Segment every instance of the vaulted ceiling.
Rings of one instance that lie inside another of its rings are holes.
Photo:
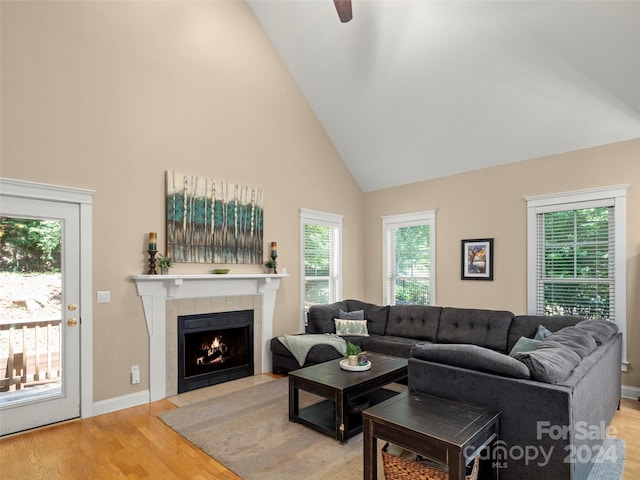
[[[249,0],[247,1],[344,161],[364,192],[488,167],[640,137],[640,1],[506,1],[352,0],[353,20],[341,24],[333,0]]]

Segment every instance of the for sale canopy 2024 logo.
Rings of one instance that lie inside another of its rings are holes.
[[[583,463],[592,462],[599,463],[617,461],[617,453],[613,444],[606,446],[602,443],[607,436],[615,437],[617,430],[611,426],[607,427],[604,421],[596,425],[591,425],[584,421],[577,422],[573,425],[553,425],[547,421],[538,421],[536,425],[536,439],[542,441],[546,439],[554,441],[567,440],[571,437],[578,442],[585,440],[602,441],[594,445],[584,444],[576,445],[574,441],[562,447],[564,451],[564,463]],[[491,460],[494,467],[501,468],[507,468],[510,460],[519,462],[523,460],[525,465],[536,465],[542,468],[548,464],[557,446],[553,445],[507,445],[503,440],[496,440],[490,452],[484,449],[481,458]],[[469,447],[468,455],[472,453],[474,447]]]

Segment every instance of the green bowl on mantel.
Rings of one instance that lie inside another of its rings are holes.
[[[228,274],[230,270],[230,269],[226,268],[228,269],[214,269],[213,272],[215,274]]]

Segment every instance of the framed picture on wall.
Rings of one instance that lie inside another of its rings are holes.
[[[493,238],[487,239],[474,239],[462,240],[461,245],[462,249],[461,256],[461,279],[466,280],[493,280],[493,258],[494,254],[493,247]]]

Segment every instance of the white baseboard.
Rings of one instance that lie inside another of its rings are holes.
[[[93,405],[93,415],[99,415],[108,413],[127,408],[149,403],[150,394],[148,389],[143,391],[139,392],[96,402]]]
[[[623,398],[639,399],[640,397],[640,388],[622,385],[622,390],[621,394]]]
[[[93,415],[99,415],[108,413],[127,408],[149,403],[149,390],[144,390],[144,391],[96,402],[93,405]],[[623,398],[637,399],[640,398],[640,388],[622,385],[621,394]]]

